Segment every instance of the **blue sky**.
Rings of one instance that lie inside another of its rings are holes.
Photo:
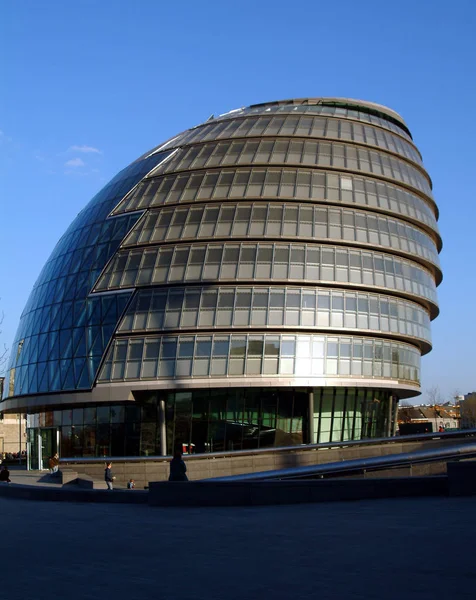
[[[34,282],[59,237],[86,202],[123,167],[161,141],[214,115],[248,104],[291,97],[340,96],[359,98],[385,104],[404,115],[433,181],[444,245],[441,257],[445,280],[438,290],[442,314],[433,324],[434,350],[423,359],[423,392],[437,384],[444,399],[457,390],[463,393],[476,389],[475,316],[476,285],[475,200],[476,4],[472,0],[379,2],[372,0],[330,2],[263,0],[228,3],[215,0],[168,2],[152,0],[82,0],[75,2],[26,0],[1,4],[0,13],[1,90],[0,95],[0,309],[5,313],[0,341],[11,346],[22,309]]]

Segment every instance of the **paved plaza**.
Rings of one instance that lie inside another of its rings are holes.
[[[1,597],[7,600],[38,600],[56,598],[81,599],[86,598],[207,600],[300,599],[392,599],[475,598],[476,576],[474,557],[476,534],[474,498],[451,499],[445,498],[387,500],[306,505],[242,508],[164,509],[132,505],[109,505],[26,501],[0,498],[2,521],[2,570]]]

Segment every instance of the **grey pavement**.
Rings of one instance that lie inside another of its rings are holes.
[[[0,498],[2,521],[2,551],[0,596],[6,600],[36,600],[62,598],[70,600],[100,598],[196,600],[313,599],[393,599],[474,598],[476,593],[475,548],[475,498],[419,498],[269,507],[178,509],[151,508],[145,505],[111,505],[25,501]]]

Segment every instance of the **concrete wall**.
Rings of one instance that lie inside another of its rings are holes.
[[[341,448],[312,450],[307,450],[303,447],[290,451],[279,451],[267,453],[218,457],[210,457],[206,455],[184,456],[187,467],[187,473],[191,481],[225,476],[310,465],[325,464],[338,461],[372,457],[437,448],[475,442],[473,437],[458,439],[441,439],[412,442],[405,442],[405,438],[396,438],[395,443],[357,447],[353,446]],[[157,460],[137,461],[113,461],[112,468],[118,486],[125,487],[128,480],[133,477],[138,488],[142,488],[153,481],[167,481],[169,472],[169,460],[157,458]],[[72,459],[62,462],[62,466],[103,480],[105,464],[103,460],[91,463],[82,463],[80,459],[76,460]],[[446,472],[446,462],[424,464],[400,470],[400,475],[432,475]],[[396,471],[390,470],[386,475],[394,476]]]

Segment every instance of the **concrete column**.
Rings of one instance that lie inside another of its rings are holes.
[[[19,418],[19,450],[18,461],[21,466],[21,453],[22,447],[21,449],[22,435],[22,426],[21,428],[22,422],[22,413],[20,412],[18,416]]]
[[[309,388],[308,393],[308,436],[310,444],[314,443],[314,397],[313,388]]]
[[[395,420],[396,425],[396,413],[394,418],[394,408],[397,405],[395,396],[392,393],[389,397],[389,402],[387,420],[387,431],[386,433],[387,437],[391,437],[395,435],[395,428],[392,422]]]
[[[159,419],[160,441],[160,452],[162,456],[166,456],[167,452],[166,427],[165,404],[165,399],[160,398],[158,403],[159,413]]]

